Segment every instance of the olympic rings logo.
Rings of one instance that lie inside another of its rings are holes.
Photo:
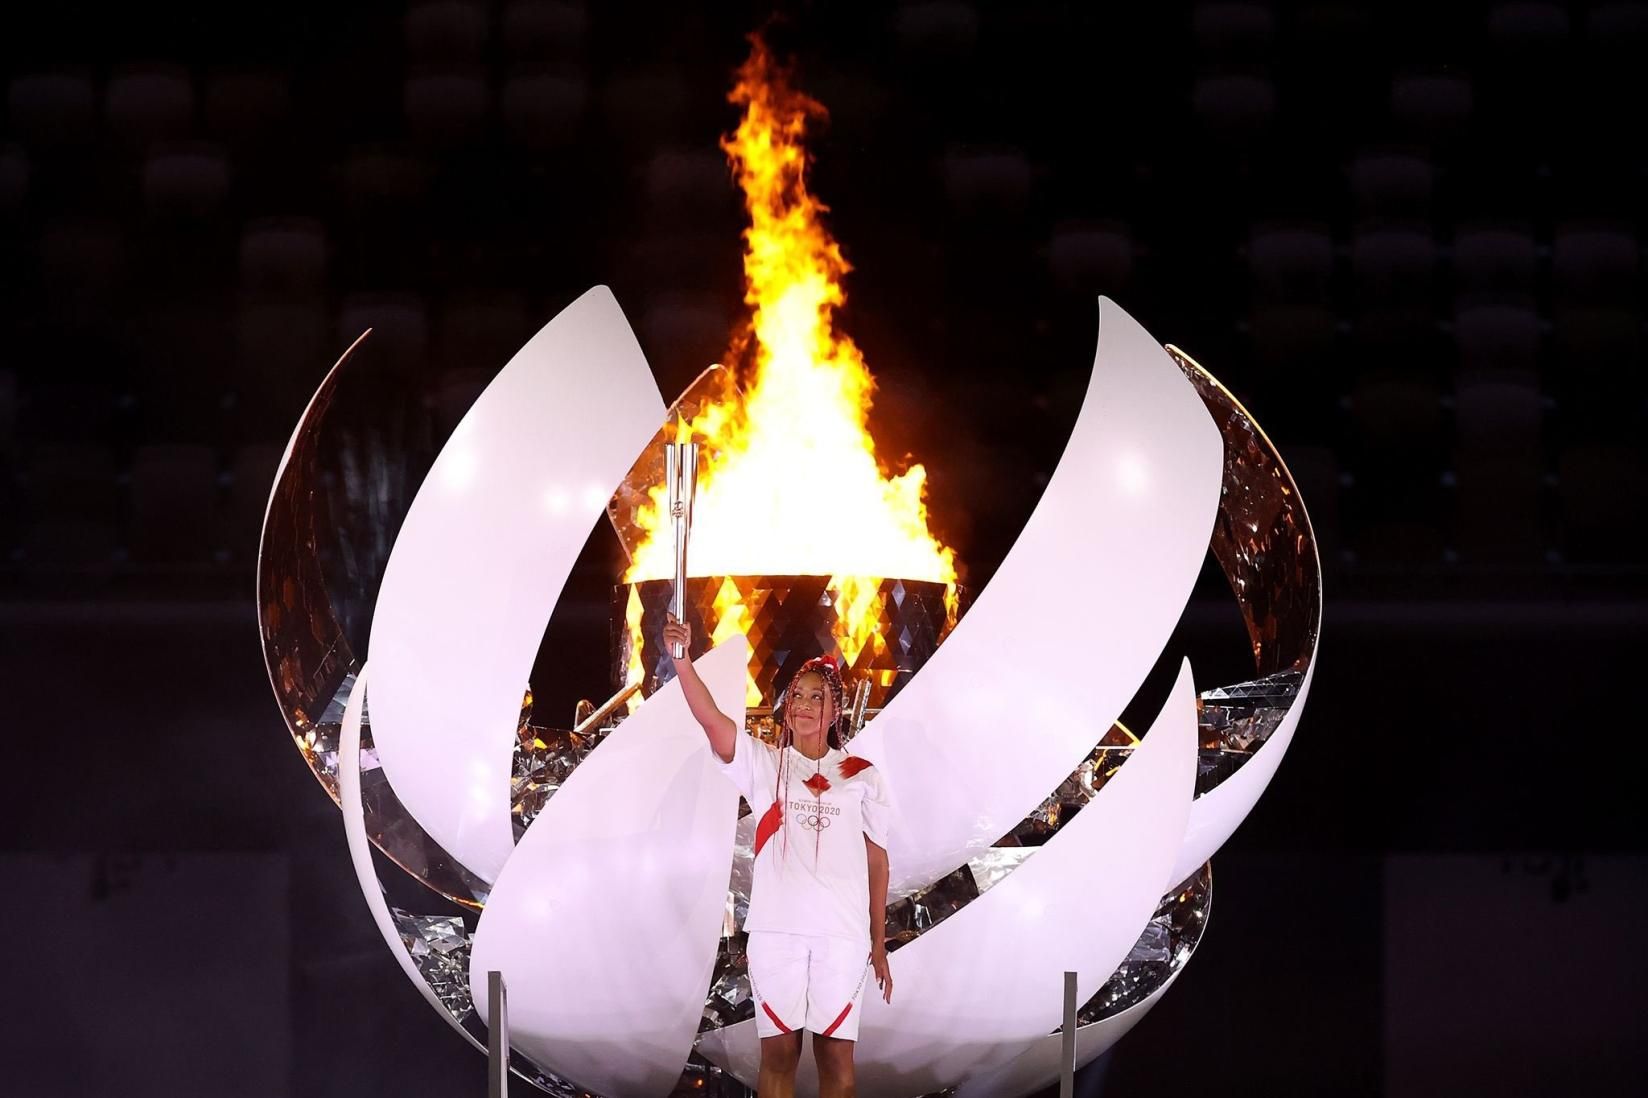
[[[795,817],[797,823],[810,830],[821,831],[831,826],[831,821],[828,815],[797,813]]]

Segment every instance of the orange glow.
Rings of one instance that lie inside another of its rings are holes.
[[[645,671],[641,655],[645,639],[642,628],[643,606],[638,589],[631,588],[628,594],[625,614],[627,651],[623,653],[626,672],[625,687],[642,683]],[[631,694],[626,703],[626,711],[632,713],[638,708],[642,700],[641,694],[638,690]]]
[[[732,637],[747,635],[753,624],[753,618],[743,601],[736,584],[729,578],[723,580],[713,603],[716,626],[711,637],[711,647],[717,646]],[[746,706],[759,707],[763,704],[763,697],[759,687],[752,677],[746,675]]]
[[[846,301],[842,280],[851,268],[821,220],[826,207],[807,190],[804,133],[808,120],[827,116],[820,103],[793,89],[759,38],[728,99],[745,110],[741,122],[721,143],[743,192],[750,223],[744,233],[747,318],[733,339],[727,356],[747,385],[725,384],[725,398],[706,405],[685,427],[702,444],[690,559],[693,576],[802,574],[841,577],[893,577],[955,584],[955,552],[937,540],[928,529],[924,469],[918,463],[895,475],[883,465],[866,425],[875,383],[855,342],[835,329],[834,314]],[[628,582],[670,577],[675,567],[665,485],[658,484],[636,516],[644,534],[624,578]],[[877,644],[875,581],[839,579],[831,587],[843,624],[838,640],[850,666],[867,645]]]
[[[840,633],[837,638],[844,664],[850,668],[857,664],[861,653],[868,644],[881,648],[885,643],[877,629],[880,607],[877,597],[880,585],[876,577],[844,575],[836,577],[835,597]]]

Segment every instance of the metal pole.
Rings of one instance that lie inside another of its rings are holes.
[[[577,735],[583,735],[596,729],[635,693],[639,690],[642,684],[638,681],[626,686],[598,707],[591,710],[587,716],[576,722],[572,732]]]
[[[675,585],[672,591],[669,612],[680,621],[684,606],[682,586],[683,579],[684,547],[682,543],[682,502],[680,498],[680,470],[681,449],[677,443],[665,443],[666,489],[669,512],[673,524],[675,568]],[[672,650],[671,655],[680,656],[680,652]]]
[[[1074,1098],[1074,1070],[1076,1054],[1077,976],[1074,971],[1065,971],[1064,976],[1064,1013],[1060,1067],[1060,1098]]]
[[[666,476],[670,513],[674,521],[675,579],[670,611],[679,620],[684,620],[684,613],[688,543],[691,528],[693,503],[695,499],[698,444],[691,442],[666,444]],[[679,659],[689,654],[677,644],[671,655]]]
[[[501,971],[488,971],[488,1017],[490,1021],[488,1040],[488,1098],[507,1098],[509,1069],[509,1041],[506,991]]]

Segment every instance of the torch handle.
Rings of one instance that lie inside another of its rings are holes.
[[[684,620],[688,544],[691,530],[692,510],[696,487],[697,443],[666,443],[666,473],[669,492],[670,511],[674,521],[675,575],[670,608],[677,621]],[[688,654],[684,645],[673,644],[671,654],[675,658],[685,658]]]
[[[684,600],[686,576],[686,552],[688,531],[684,516],[678,515],[674,521],[675,537],[675,569],[674,584],[670,602],[670,611],[677,621],[684,620]],[[685,646],[678,643],[672,645],[671,655],[675,658],[684,658],[687,654]]]

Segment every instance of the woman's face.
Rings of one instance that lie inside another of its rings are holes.
[[[812,736],[820,733],[828,728],[834,717],[834,699],[826,681],[817,672],[805,672],[797,677],[791,684],[787,703],[790,721],[798,735]]]

